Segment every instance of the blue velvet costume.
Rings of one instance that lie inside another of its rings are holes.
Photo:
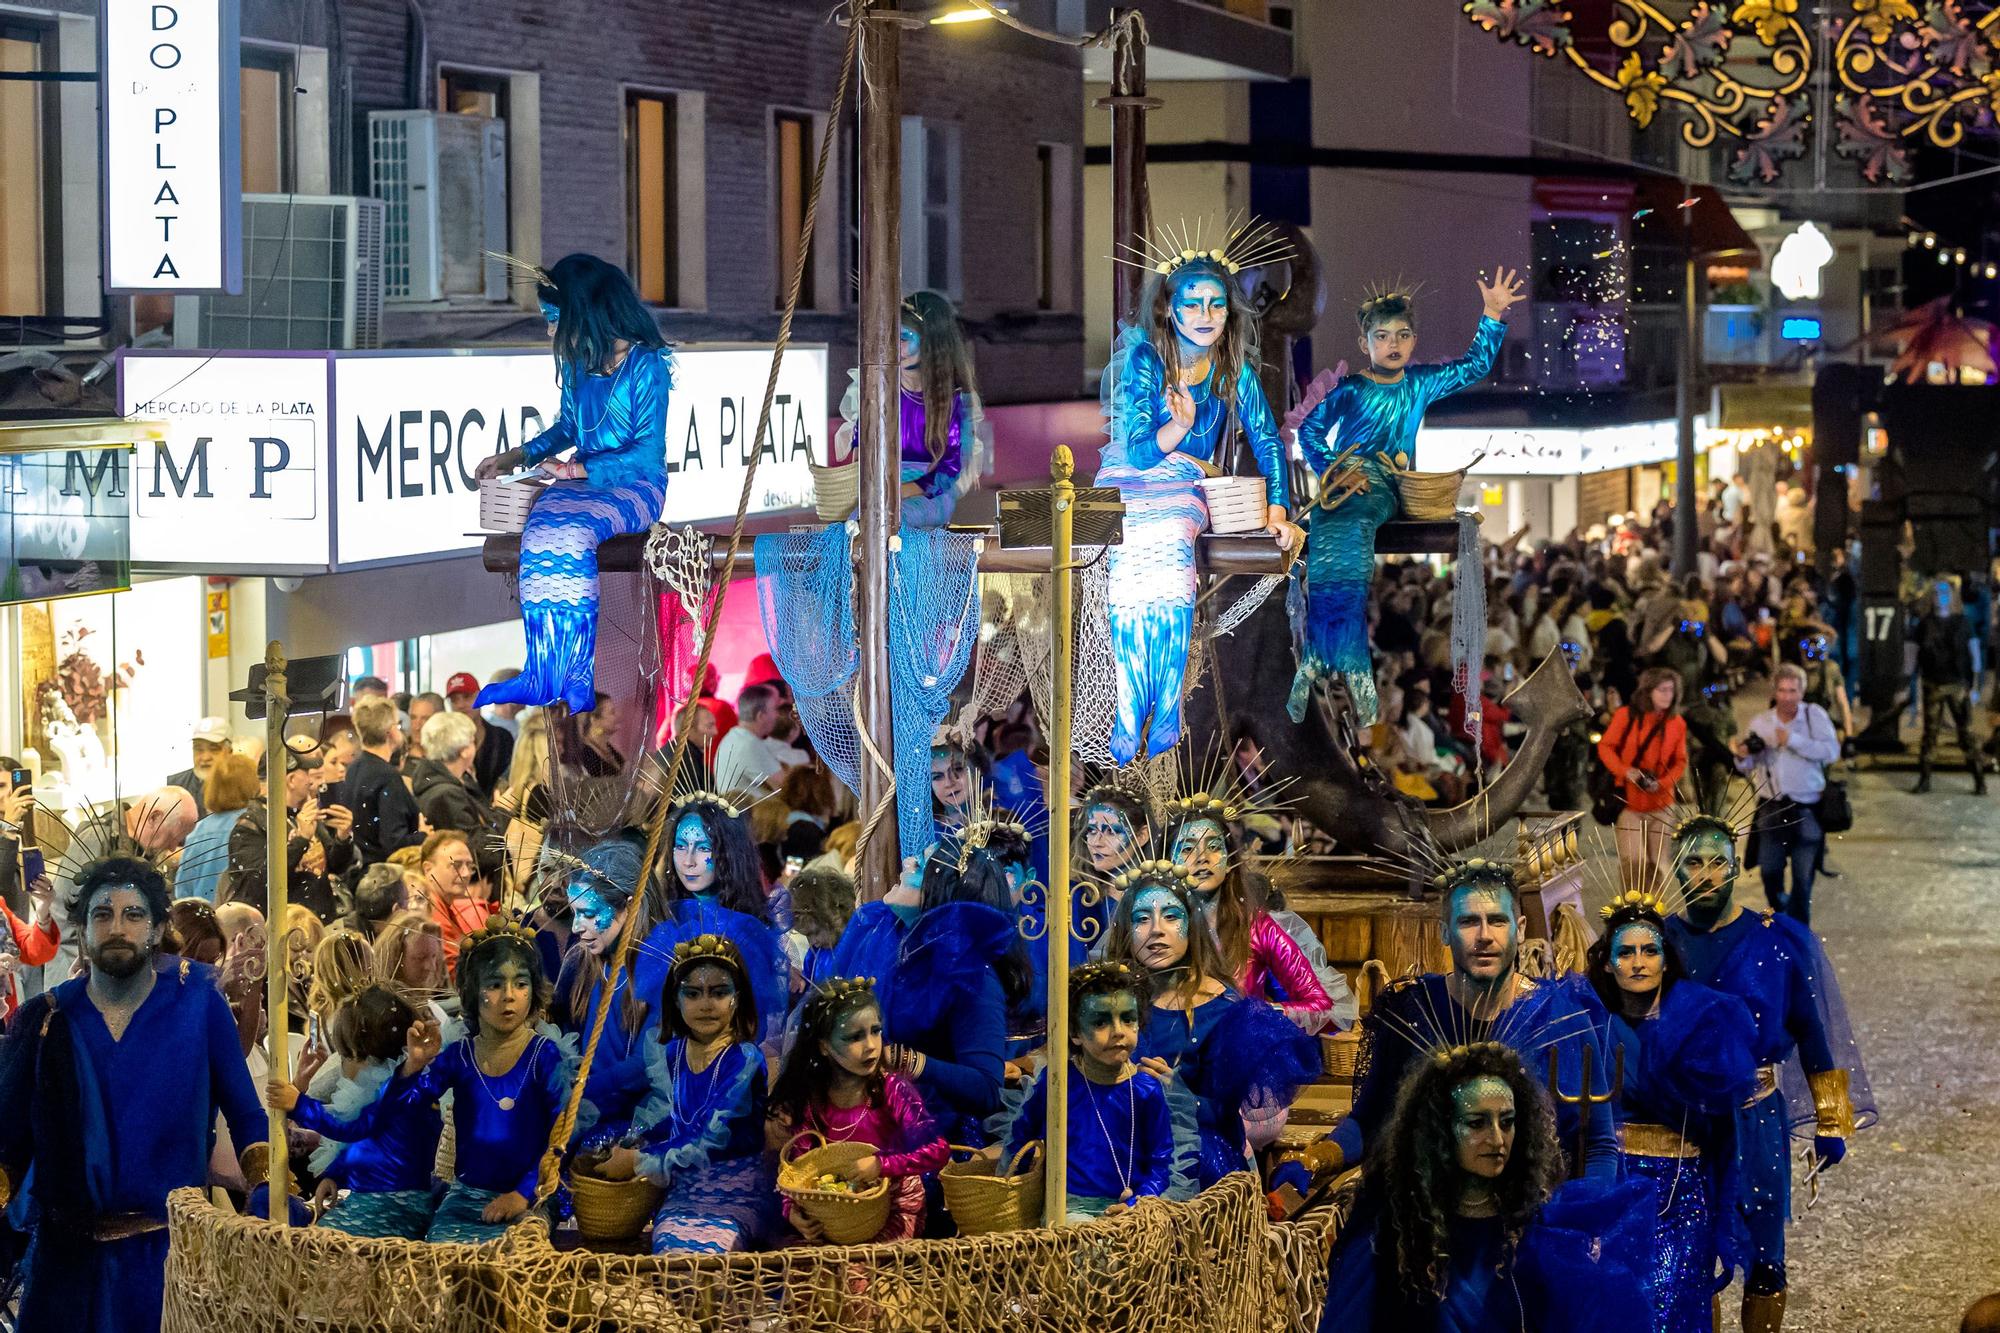
[[[167,1245],[166,1196],[174,1189],[207,1187],[216,1113],[221,1112],[238,1152],[266,1139],[266,1116],[245,1064],[233,1018],[211,967],[165,955],[156,960],[156,981],[115,1041],[80,976],[27,1001],[15,1015],[0,1051],[0,1159],[19,1183],[30,1236],[18,1317],[20,1329],[140,1333],[160,1327]],[[158,1223],[117,1240],[97,1241],[93,1233],[100,1222]]]
[[[1350,374],[1305,415],[1297,440],[1313,472],[1321,475],[1345,449],[1361,446],[1348,462],[1367,477],[1368,490],[1352,495],[1331,511],[1314,504],[1306,518],[1307,607],[1304,640],[1289,707],[1293,721],[1301,721],[1313,682],[1336,677],[1346,682],[1362,726],[1378,718],[1365,605],[1374,574],[1376,530],[1400,511],[1400,497],[1390,466],[1415,467],[1417,437],[1426,409],[1439,399],[1466,388],[1492,372],[1507,327],[1504,322],[1483,315],[1467,355],[1455,361],[1410,366],[1394,384],[1381,384],[1363,374]]]
[[[1150,1005],[1134,1058],[1157,1057],[1172,1067],[1176,1084],[1189,1090],[1195,1098],[1199,1141],[1195,1177],[1201,1189],[1214,1184],[1225,1174],[1246,1169],[1247,1145],[1241,1110],[1247,1100],[1268,1098],[1288,1105],[1301,1087],[1320,1076],[1322,1060],[1317,1040],[1266,1003],[1242,999],[1233,989],[1188,1008]]]
[[[1227,444],[1232,419],[1244,429],[1266,483],[1268,504],[1289,506],[1284,450],[1254,366],[1244,365],[1238,374],[1233,415],[1209,380],[1186,387],[1195,404],[1195,423],[1173,452],[1162,454],[1157,443],[1158,430],[1171,422],[1162,359],[1139,330],[1126,328],[1102,382],[1101,397],[1110,432],[1094,483],[1119,488],[1125,507],[1122,544],[1108,548],[1110,637],[1116,670],[1117,704],[1109,751],[1122,767],[1140,754],[1161,755],[1180,740],[1185,670],[1191,644],[1196,600],[1195,540],[1209,519],[1197,482],[1203,475],[1200,462],[1213,462]]]
[[[634,995],[632,970],[626,969],[621,974],[586,1081],[577,1121],[578,1148],[593,1148],[619,1140],[629,1126],[646,1090],[645,1044],[658,1031],[657,990],[648,998],[643,988],[635,993],[646,1013],[637,1032],[629,1031],[623,1020],[627,997]],[[567,1005],[582,961],[583,945],[577,944],[566,957],[554,993],[556,998],[550,1017],[556,1026],[582,1043],[587,1041],[595,1020],[603,985],[590,988],[581,1014],[571,1012]]]
[[[748,1248],[766,1233],[776,1207],[774,1166],[764,1144],[768,1070],[759,1048],[747,1042],[731,1046],[699,1073],[688,1069],[685,1039],[646,1042],[645,1057],[650,1091],[633,1124],[640,1138],[638,1173],[667,1188],[654,1220],[652,1247],[655,1253],[682,1251],[718,1253]]]
[[[1067,1081],[1069,1218],[1076,1220],[1099,1216],[1129,1189],[1133,1199],[1166,1194],[1176,1148],[1166,1091],[1154,1076],[1135,1067],[1119,1085],[1099,1086],[1072,1067]],[[1047,1117],[1047,1071],[1040,1074],[1009,1133],[1001,1161],[1011,1163],[1026,1144],[1045,1138]]]
[[[1592,1094],[1608,1098],[1611,1072],[1605,1045],[1606,1014],[1596,995],[1579,976],[1538,981],[1489,1023],[1476,1020],[1451,996],[1446,975],[1428,974],[1387,987],[1362,1025],[1362,1047],[1352,1108],[1331,1136],[1349,1165],[1358,1165],[1387,1119],[1410,1063],[1435,1046],[1489,1039],[1513,1047],[1536,1080],[1546,1079],[1549,1050],[1558,1051],[1558,1088],[1568,1096],[1580,1095],[1583,1053],[1590,1050]],[[1592,1106],[1587,1129],[1587,1175],[1599,1179],[1615,1179],[1618,1170],[1617,1139],[1609,1100]],[[1577,1105],[1561,1101],[1554,1109],[1564,1152],[1573,1151],[1581,1118]]]
[[[475,1063],[473,1037],[466,1037],[447,1047],[414,1077],[399,1075],[377,1106],[383,1114],[412,1102],[434,1102],[451,1091],[456,1173],[431,1223],[427,1240],[476,1243],[499,1237],[507,1227],[482,1221],[481,1212],[488,1203],[510,1191],[534,1200],[540,1161],[556,1118],[564,1106],[574,1074],[575,1058],[550,1034],[533,1035],[512,1069],[499,1076],[484,1076]]]
[[[303,1095],[289,1116],[294,1124],[340,1144],[320,1174],[350,1192],[322,1219],[321,1226],[360,1237],[423,1239],[431,1223],[433,1206],[433,1172],[442,1126],[439,1110],[430,1098],[388,1096],[393,1067],[341,1080],[327,1101]]]
[[[1741,1183],[1736,1222],[1742,1259],[1782,1271],[1792,1186],[1789,1145],[1792,1128],[1814,1124],[1814,1103],[1802,1075],[1846,1068],[1857,1128],[1874,1123],[1874,1103],[1858,1053],[1847,1026],[1833,971],[1811,930],[1786,915],[1743,910],[1730,923],[1712,931],[1700,931],[1679,916],[1666,923],[1692,977],[1713,989],[1738,997],[1748,1006],[1755,1030],[1750,1050],[1755,1063],[1769,1071],[1736,1115],[1737,1163]]]
[[[1651,1264],[1645,1278],[1654,1314],[1652,1333],[1710,1333],[1718,1254],[1724,1256],[1723,1273],[1732,1271],[1733,1228],[1727,1221],[1735,1209],[1735,1113],[1755,1085],[1750,1015],[1740,1000],[1684,978],[1670,988],[1656,1015],[1634,1022],[1617,1013],[1611,1017],[1611,1043],[1624,1052],[1624,1083],[1618,1106],[1625,1177],[1650,1183],[1652,1195],[1646,1211],[1654,1219]],[[1627,1126],[1663,1127],[1701,1150],[1697,1158],[1634,1151],[1637,1142]]]
[[[948,1143],[978,1147],[988,1142],[984,1121],[1001,1107],[1008,1019],[1007,1000],[994,966],[1017,937],[1016,921],[995,909],[974,903],[951,903],[931,909],[909,926],[885,902],[863,904],[851,919],[835,952],[834,973],[841,976],[874,976],[882,1005],[886,1041],[922,1051],[927,1060],[915,1083]]]
[[[597,547],[613,535],[643,532],[658,520],[666,493],[665,420],[672,375],[670,354],[664,349],[633,346],[613,375],[582,374],[564,367],[560,414],[556,424],[524,445],[525,461],[534,465],[570,449],[587,470],[586,478],[553,482],[535,501],[522,536],[518,586],[528,651],[524,671],[517,680],[488,686],[479,693],[476,706],[510,702],[542,707],[562,700],[574,714],[594,706],[594,657],[599,596]]]
[[[1354,1217],[1343,1226],[1330,1261],[1330,1277],[1320,1333],[1488,1333],[1518,1329],[1541,1333],[1607,1333],[1636,1327],[1633,1312],[1645,1306],[1640,1269],[1649,1239],[1647,1194],[1641,1182],[1581,1180],[1564,1184],[1525,1228],[1511,1262],[1506,1258],[1502,1219],[1452,1217],[1447,1223],[1445,1290],[1442,1300],[1420,1298],[1401,1283],[1394,1267],[1394,1244],[1380,1235],[1385,1221],[1379,1197],[1365,1189]]]

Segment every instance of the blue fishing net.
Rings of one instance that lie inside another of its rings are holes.
[[[931,741],[970,662],[980,625],[977,573],[978,539],[974,535],[933,528],[902,528],[899,548],[892,553],[890,639],[898,819],[902,856],[923,857],[935,831],[930,792]]]
[[[821,759],[858,796],[861,747],[854,716],[854,688],[858,665],[849,534],[846,524],[836,523],[817,529],[759,536],[754,545],[760,610],[765,633],[776,667],[793,690],[796,709]]]

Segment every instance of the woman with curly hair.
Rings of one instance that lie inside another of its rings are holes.
[[[1648,1256],[1650,1214],[1634,1204],[1644,1192],[1632,1184],[1605,1186],[1583,1180],[1563,1187],[1563,1158],[1548,1097],[1512,1049],[1494,1041],[1440,1050],[1419,1062],[1403,1082],[1390,1120],[1374,1151],[1357,1207],[1333,1254],[1321,1333],[1467,1333],[1471,1330],[1532,1330],[1536,1333],[1580,1333],[1633,1323],[1635,1312],[1646,1309],[1639,1273]]]

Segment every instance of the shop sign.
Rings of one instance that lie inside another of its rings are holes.
[[[128,354],[121,361],[121,401],[123,414],[168,422],[165,441],[139,444],[120,488],[130,492],[134,560],[149,567],[186,567],[208,573],[264,573],[323,570],[328,565],[330,533],[326,487],[328,455],[328,371],[326,355]]]
[[[239,294],[242,290],[239,86],[240,38],[237,0],[102,0],[99,16],[104,260],[107,287],[116,294],[154,292]]]
[[[333,358],[336,455],[334,471],[335,564],[340,567],[473,551],[480,545],[474,470],[482,458],[525,443],[555,422],[561,401],[552,359],[545,349],[506,352],[338,355]],[[787,350],[767,437],[751,442],[771,361],[769,348],[683,348],[675,354],[675,384],[669,396],[663,461],[669,477],[664,518],[678,524],[732,516],[750,459],[761,455],[750,513],[802,508],[812,503],[810,463],[825,460],[827,445],[826,350],[795,345]]]
[[[1660,462],[1673,458],[1676,452],[1676,424],[1671,421],[1654,421],[1629,425],[1593,428],[1427,428],[1418,436],[1416,466],[1425,471],[1451,471],[1469,467],[1475,476],[1555,477],[1579,475]]]
[[[119,590],[130,585],[129,523],[123,494],[112,494],[109,479],[121,475],[127,451],[120,446],[0,454],[0,605]],[[90,484],[94,477],[107,484]]]

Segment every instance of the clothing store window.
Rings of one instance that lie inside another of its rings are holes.
[[[0,314],[39,315],[48,313],[57,269],[59,229],[54,220],[55,187],[49,176],[57,155],[51,132],[56,122],[52,98],[56,83],[0,79],[0,238]],[[0,17],[0,73],[24,74],[53,69],[53,30]]]
[[[679,306],[680,299],[678,117],[678,99],[671,95],[628,90],[626,97],[624,132],[627,220],[628,268],[642,299],[650,305]]]
[[[816,248],[802,232],[816,149],[815,118],[808,114],[776,110],[773,117],[773,170],[772,193],[776,261],[775,307],[783,308],[802,244],[808,245],[800,301],[801,308],[816,308],[817,276],[815,270]]]
[[[239,78],[242,193],[283,194],[296,189],[292,150],[296,77],[289,52],[245,46],[242,50]]]

